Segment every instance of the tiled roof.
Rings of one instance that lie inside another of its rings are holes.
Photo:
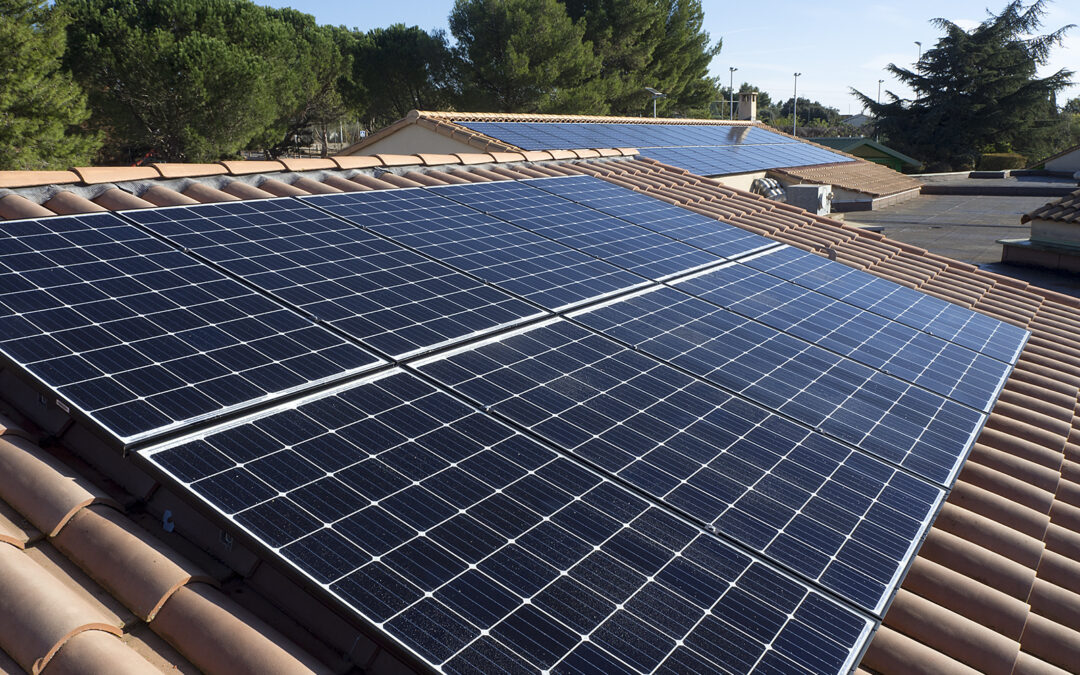
[[[867,146],[893,157],[908,165],[919,167],[922,162],[866,137],[819,137],[807,139],[817,144],[848,153],[852,153],[856,149],[863,146]]]
[[[833,164],[769,170],[771,174],[777,174],[792,180],[811,183],[828,184],[844,189],[879,197],[922,188],[922,184],[919,180],[893,170],[885,166],[864,160],[855,163],[849,162]]]
[[[1055,154],[1042,159],[1032,164],[1031,166],[1040,166],[1046,163],[1076,152],[1080,150],[1080,145],[1076,145]]]
[[[288,673],[331,671],[261,620],[254,617],[219,590],[217,580],[143,529],[124,513],[123,507],[84,475],[34,443],[29,434],[0,415],[0,577],[0,672],[65,673],[155,673],[165,670],[214,673],[243,672]]]
[[[1023,216],[1020,222],[1028,222],[1035,219],[1056,221],[1066,223],[1080,223],[1080,190],[1076,190],[1070,194],[1057,200],[1051,202]]]
[[[121,175],[105,190],[79,182],[38,185],[24,177],[16,190],[0,200],[0,210],[12,198],[20,208],[60,199],[64,207],[88,210],[236,199],[239,194],[264,196],[583,174],[590,174],[806,250],[817,252],[877,275],[1023,327],[1032,334],[954,488],[862,662],[862,669],[891,673],[1054,673],[1080,671],[1080,400],[1080,300],[1051,292],[769,200],[648,160],[624,156],[556,159],[531,153],[527,156],[428,156],[336,159],[343,164],[354,160],[371,168],[330,169],[325,163],[246,174],[237,166],[197,178],[124,181]],[[16,482],[17,492],[0,497],[41,533],[31,536],[60,550],[55,538],[80,522],[129,531],[101,502],[108,501],[73,477],[47,484],[13,463],[42,462],[39,449],[9,434],[0,446],[1,476],[28,476]],[[31,666],[58,643],[75,656],[93,653],[102,635],[79,638],[96,644],[83,647],[66,638],[77,624],[116,641],[115,621],[82,607],[26,623],[16,642],[0,643],[21,665]],[[26,590],[0,588],[0,620],[18,609],[31,621],[40,602],[23,597]],[[189,583],[173,595],[182,611],[207,610],[213,586]],[[135,611],[160,605],[156,624],[175,600],[155,601],[155,592],[125,594]],[[178,577],[196,574],[187,564],[157,553],[176,567]],[[151,588],[172,588],[176,578],[166,575]],[[199,641],[227,631],[215,627],[202,630]],[[89,573],[113,594],[108,575]],[[10,543],[7,558],[29,555]],[[11,629],[0,624],[0,642]],[[184,166],[172,166],[168,171],[183,174]],[[61,212],[49,206],[38,213]],[[101,556],[116,563],[115,553]]]
[[[637,117],[613,117],[495,113],[437,112],[413,110],[401,120],[341,151],[342,156],[352,155],[412,124],[418,125],[486,152],[523,152],[521,148],[463,126],[455,122],[536,122],[559,123],[575,122],[633,124],[757,126],[789,138],[796,137],[759,122],[697,119]],[[876,197],[899,193],[921,187],[918,180],[883,166],[846,153],[841,149],[832,148],[800,137],[800,142],[826,149],[854,160],[849,162],[780,169],[774,171],[800,181],[831,185]]]

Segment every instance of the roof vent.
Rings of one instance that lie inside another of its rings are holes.
[[[750,192],[761,195],[771,200],[781,202],[787,202],[787,197],[784,189],[776,179],[770,178],[757,178],[752,182]]]

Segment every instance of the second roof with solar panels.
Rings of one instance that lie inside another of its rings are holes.
[[[854,667],[1027,337],[1021,330],[600,181],[583,177],[125,212],[157,239],[115,216],[28,222],[19,246],[0,256],[5,356],[121,445],[139,443],[139,455],[345,610],[359,617],[420,663],[452,673],[487,669],[643,671],[728,669],[836,672]],[[58,383],[49,364],[59,357],[85,364],[77,381]],[[190,390],[210,401],[186,418],[174,408]],[[129,332],[134,319],[153,325],[161,314],[163,335]],[[71,277],[57,278],[47,270],[63,261]],[[157,415],[116,414],[134,404]],[[280,375],[294,363],[302,381]]]

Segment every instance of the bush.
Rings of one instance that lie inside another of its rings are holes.
[[[1026,165],[1026,158],[1019,153],[1007,152],[999,153],[987,153],[980,156],[977,166],[977,170],[993,171],[1024,168]]]

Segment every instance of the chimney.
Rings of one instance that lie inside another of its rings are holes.
[[[757,113],[757,92],[740,92],[738,100],[738,119],[743,120],[756,121]]]

